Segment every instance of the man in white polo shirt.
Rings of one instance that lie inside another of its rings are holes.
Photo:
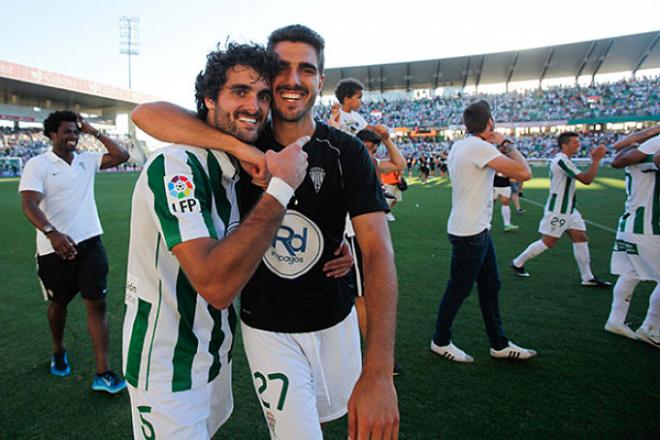
[[[439,308],[434,335],[431,344],[431,350],[444,358],[457,362],[473,362],[473,358],[452,343],[451,327],[460,307],[469,294],[476,280],[479,296],[479,302],[491,348],[490,355],[495,358],[522,360],[532,358],[537,352],[516,346],[506,338],[500,317],[498,296],[501,284],[498,272],[494,247],[490,233],[493,203],[493,182],[495,173],[499,172],[518,181],[525,181],[531,179],[531,172],[525,159],[511,144],[503,155],[496,146],[502,147],[505,139],[502,135],[494,132],[494,123],[488,102],[478,101],[468,106],[464,112],[463,119],[468,133],[467,137],[454,143],[448,157],[448,166],[452,187],[452,206],[448,224],[448,233],[452,248],[450,278]]]
[[[50,302],[47,313],[52,336],[53,348],[50,370],[54,376],[68,376],[71,370],[63,340],[68,304],[79,291],[87,308],[88,328],[94,348],[97,371],[92,383],[93,390],[117,393],[126,387],[125,381],[109,369],[108,354],[108,325],[106,315],[106,280],[108,269],[108,261],[100,237],[102,230],[94,197],[94,183],[96,171],[116,166],[128,160],[129,154],[125,149],[103,134],[75,113],[70,111],[57,111],[50,114],[44,122],[44,134],[52,140],[52,150],[37,156],[27,162],[19,186],[24,214],[37,230],[38,275],[43,285],[46,297]],[[107,149],[107,153],[76,151],[80,131],[98,138]]]

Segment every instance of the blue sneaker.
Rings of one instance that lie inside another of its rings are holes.
[[[109,370],[102,374],[96,374],[93,379],[92,384],[92,389],[96,391],[103,391],[111,394],[115,394],[121,391],[126,388],[126,381],[110,370]]]
[[[62,377],[70,375],[71,370],[66,350],[58,354],[53,354],[51,358],[50,366],[50,370],[51,374],[55,376]]]

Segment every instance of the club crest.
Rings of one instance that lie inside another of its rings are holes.
[[[314,186],[315,192],[319,193],[321,187],[325,177],[325,172],[323,168],[319,167],[314,167],[309,170],[309,174]]]

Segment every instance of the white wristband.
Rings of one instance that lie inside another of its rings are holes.
[[[277,177],[272,177],[266,190],[266,192],[272,196],[276,199],[286,208],[290,200],[294,194],[294,189],[288,185],[285,181]]]

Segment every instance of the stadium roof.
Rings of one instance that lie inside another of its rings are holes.
[[[17,113],[16,117],[22,120],[39,120],[41,116],[39,111],[29,111],[30,115],[20,114],[28,108],[41,107],[49,111],[53,109],[70,109],[82,112],[99,113],[109,116],[122,112],[130,111],[138,104],[155,98],[129,90],[90,81],[36,68],[0,60],[0,107],[5,106],[0,113],[7,112]],[[12,115],[0,115],[7,117],[11,119]]]
[[[463,87],[471,85],[503,83],[532,80],[602,74],[660,68],[660,31],[645,33],[531,49],[430,60],[348,67],[330,68],[325,70],[326,79],[323,90],[324,94],[332,94],[339,80],[349,77],[358,78],[368,90],[376,91],[381,90],[435,88],[446,86]]]

